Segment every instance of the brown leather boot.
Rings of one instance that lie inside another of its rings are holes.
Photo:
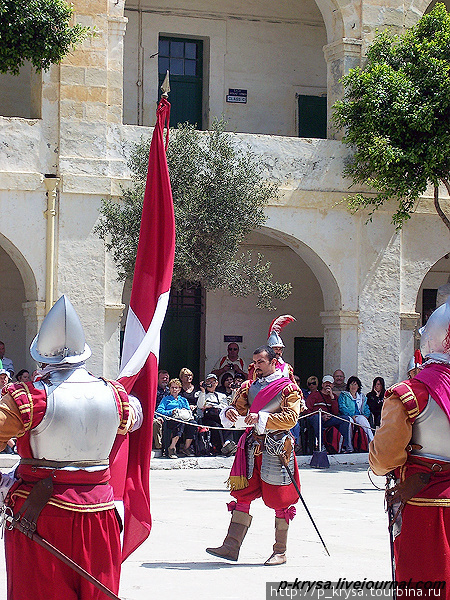
[[[265,561],[264,565],[269,566],[278,565],[286,563],[286,554],[287,536],[288,532],[289,524],[284,518],[279,518],[275,517],[275,543],[273,546],[273,552],[271,556]]]
[[[211,555],[233,561],[237,561],[241,545],[253,518],[247,513],[240,511],[234,510],[232,516],[228,531],[222,546],[217,548],[207,548],[206,551]]]

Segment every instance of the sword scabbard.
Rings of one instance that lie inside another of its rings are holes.
[[[35,528],[29,525],[35,525],[24,518],[20,519],[16,518],[9,507],[3,507],[3,511],[2,520],[8,530],[16,529],[41,546],[77,573],[88,581],[112,600],[121,600],[118,596],[79,565],[35,532]]]

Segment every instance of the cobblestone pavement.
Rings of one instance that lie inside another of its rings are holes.
[[[225,469],[186,469],[152,470],[151,479],[153,529],[149,539],[124,563],[120,596],[124,600],[146,600],[150,597],[192,600],[199,598],[219,600],[265,600],[265,582],[285,580],[337,580],[344,577],[348,580],[388,580],[390,576],[389,542],[383,503],[383,493],[372,486],[367,475],[367,464],[353,465],[335,465],[328,469],[312,469],[307,466],[301,467],[302,493],[332,556],[327,556],[301,504],[297,504],[297,515],[290,527],[288,543],[288,564],[276,567],[265,567],[261,564],[271,554],[273,541],[274,513],[259,500],[252,504],[253,523],[244,541],[238,563],[222,561],[205,553],[205,547],[220,545],[230,522],[225,503],[231,499],[223,484],[229,472]],[[0,564],[0,599],[6,598],[4,560],[2,553]],[[384,483],[384,478],[374,478],[381,487]]]

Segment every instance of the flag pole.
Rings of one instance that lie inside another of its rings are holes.
[[[156,111],[156,120],[149,151],[148,166],[137,252],[129,307],[125,329],[120,371],[118,379],[128,393],[139,398],[143,411],[143,421],[140,428],[126,436],[119,436],[112,453],[111,478],[116,500],[122,500],[124,505],[124,530],[122,560],[126,559],[150,534],[151,520],[149,479],[151,452],[153,418],[155,410],[160,339],[160,333],[168,304],[173,270],[175,246],[175,227],[173,203],[166,154],[169,136],[170,104],[167,99],[170,88],[167,74],[163,84],[163,93]]]
[[[164,80],[161,86],[162,93],[162,97],[168,99],[168,95],[170,91],[170,83],[169,70],[167,70],[166,73]]]

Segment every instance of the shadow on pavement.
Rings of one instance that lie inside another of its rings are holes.
[[[178,570],[215,570],[223,568],[227,569],[230,568],[237,569],[235,568],[264,567],[265,565],[261,563],[240,563],[232,562],[228,563],[220,562],[186,562],[182,563],[178,562],[157,562],[153,563],[142,563],[141,566],[150,569],[161,569],[159,568]]]

